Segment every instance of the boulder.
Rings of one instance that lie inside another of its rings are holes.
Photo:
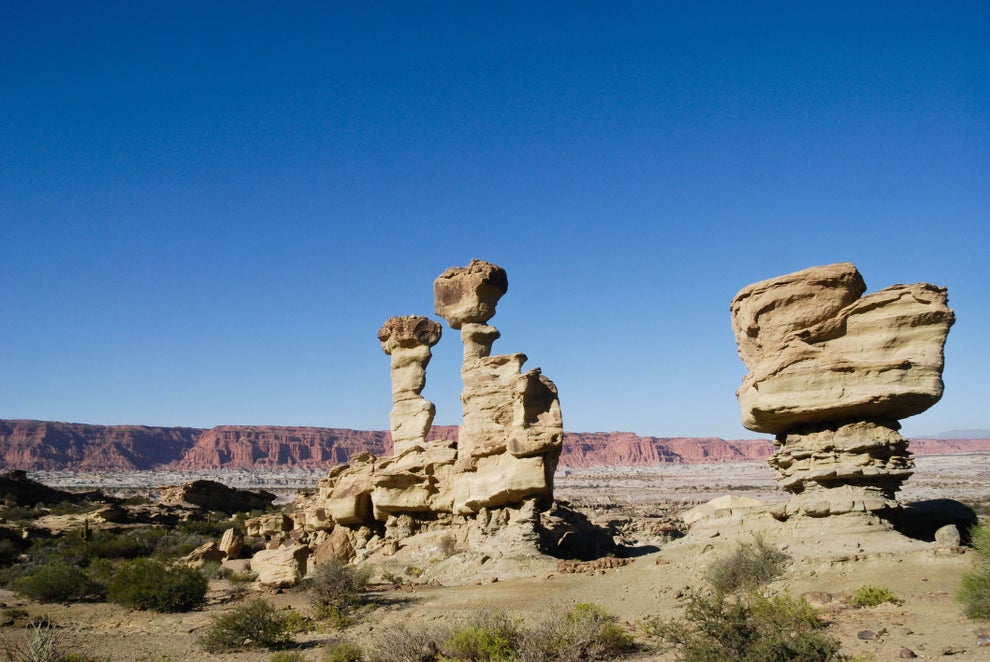
[[[435,312],[446,320],[451,327],[459,330],[464,323],[485,323],[494,316],[496,303],[508,290],[507,274],[503,268],[481,260],[474,259],[465,267],[452,267],[444,271],[434,282]]]
[[[283,513],[275,513],[249,519],[245,523],[248,536],[257,537],[269,538],[291,530],[294,526],[293,520]]]
[[[251,560],[251,571],[256,574],[258,584],[266,588],[286,588],[298,584],[305,575],[307,570],[307,561],[309,554],[309,548],[304,545],[295,545],[272,550],[263,550],[256,553]]]
[[[316,547],[313,557],[313,565],[317,566],[332,561],[348,563],[355,558],[356,552],[346,529],[339,526],[332,530],[326,540]]]
[[[218,547],[219,551],[223,553],[225,559],[237,559],[244,546],[244,535],[239,529],[233,527],[226,530],[222,536]]]
[[[185,557],[185,563],[193,567],[200,567],[207,562],[220,562],[224,560],[225,554],[218,547],[217,543],[211,541],[196,548]]]

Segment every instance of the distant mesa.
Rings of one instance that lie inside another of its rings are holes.
[[[801,514],[815,516],[853,512],[884,512],[898,509],[895,494],[914,468],[906,441],[899,433],[899,419],[923,412],[942,397],[943,346],[955,316],[947,306],[947,289],[928,284],[896,285],[865,296],[866,284],[854,264],[841,263],[811,268],[753,284],[740,291],[731,303],[731,319],[739,353],[749,370],[737,392],[744,426],[754,431],[775,434],[777,449],[770,460],[780,486],[793,494],[786,506],[786,516]]]
[[[379,457],[393,453],[390,432],[329,428],[269,426],[224,426],[208,429],[131,426],[111,426],[24,420],[0,420],[0,470],[98,472],[170,470],[197,471],[230,470],[282,471],[291,470],[320,470],[347,463],[352,456],[367,451]],[[758,462],[767,460],[775,450],[772,439],[729,440],[713,437],[657,437],[618,431],[612,432],[564,432],[560,468],[581,469],[603,466],[650,466],[660,464]],[[978,438],[912,438],[910,447],[915,456],[990,451],[990,432]],[[110,448],[125,433],[121,430],[140,430],[146,443],[121,450]],[[432,426],[426,440],[458,440],[458,426]],[[178,437],[185,441],[168,448]],[[63,444],[66,438],[72,439],[71,447]]]
[[[952,430],[940,433],[934,436],[938,439],[956,440],[963,439],[985,439],[990,438],[990,430],[976,428],[978,429]]]

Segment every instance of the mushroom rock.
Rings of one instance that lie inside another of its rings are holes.
[[[811,268],[751,285],[740,291],[731,303],[732,325],[740,356],[749,370],[737,392],[744,426],[753,431],[775,434],[778,448],[771,460],[781,487],[795,494],[787,506],[787,514],[827,515],[855,511],[882,511],[897,506],[894,495],[913,467],[906,441],[898,432],[898,419],[921,413],[940,399],[942,392],[943,347],[955,314],[948,308],[946,289],[928,284],[897,285],[863,296],[866,286],[859,272],[850,262]]]
[[[464,323],[472,323],[483,324],[494,316],[496,303],[507,292],[508,286],[507,274],[501,267],[481,260],[474,259],[465,267],[451,267],[444,271],[434,282],[435,312],[446,320],[453,329],[461,329]]]
[[[422,316],[390,317],[379,330],[378,337],[384,352],[391,357],[391,373],[393,405],[390,416],[390,426],[395,452],[399,454],[422,445],[431,426],[435,413],[434,405],[421,396],[426,380],[426,368],[432,356],[431,349],[441,338],[441,326],[436,322]]]
[[[394,448],[393,456],[381,459],[367,453],[352,456],[348,466],[333,468],[318,485],[318,493],[296,516],[304,529],[324,532],[339,524],[349,530],[378,529],[396,516],[432,525],[453,514],[478,517],[492,509],[519,508],[522,504],[551,503],[553,476],[562,447],[563,428],[556,386],[537,369],[521,372],[525,354],[491,355],[492,344],[501,334],[486,322],[494,316],[496,304],[509,285],[503,268],[474,259],[467,267],[453,267],[443,272],[434,282],[435,310],[455,329],[460,329],[465,352],[461,369],[463,417],[457,441],[426,440],[436,409],[421,396],[432,347],[441,339],[441,325],[422,316],[390,317],[377,334],[385,353],[390,356],[393,403],[390,419]]]
[[[464,357],[461,372],[464,387],[462,391],[463,421],[460,429],[455,467],[454,510],[460,514],[477,512],[480,508],[506,506],[528,498],[535,498],[546,503],[552,500],[552,478],[562,446],[563,430],[556,387],[536,369],[521,375],[521,368],[527,357],[521,353],[491,356],[491,348],[500,333],[485,323],[493,317],[498,300],[508,289],[507,275],[501,267],[473,259],[467,267],[453,267],[443,272],[434,282],[435,310],[453,329],[461,329]]]

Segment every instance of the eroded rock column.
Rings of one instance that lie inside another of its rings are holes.
[[[385,353],[391,357],[391,376],[393,404],[390,414],[390,426],[395,457],[417,448],[421,448],[430,429],[435,415],[435,405],[421,396],[425,383],[427,366],[432,356],[431,349],[441,338],[441,326],[436,322],[420,316],[393,317],[386,321],[379,331],[378,338]]]
[[[434,283],[435,310],[452,328],[460,330],[464,348],[464,360],[461,371],[464,387],[462,391],[463,421],[460,431],[455,467],[454,510],[460,513],[476,512],[482,508],[508,505],[526,498],[535,498],[549,502],[552,498],[552,480],[563,439],[562,421],[556,387],[536,369],[521,375],[521,367],[527,358],[523,353],[491,356],[491,349],[500,332],[486,323],[494,316],[497,302],[508,289],[507,275],[501,267],[479,260],[473,260],[467,267],[452,267],[439,276]]]
[[[866,286],[857,269],[850,262],[812,268],[750,285],[738,293],[731,303],[732,325],[740,354],[749,371],[737,392],[745,428],[776,435],[778,449],[770,461],[781,487],[793,494],[784,513],[818,516],[851,512],[881,512],[899,507],[894,496],[913,469],[907,441],[899,434],[899,419],[920,413],[939,400],[942,394],[943,346],[955,316],[947,305],[946,289],[925,283],[893,286],[863,297]]]

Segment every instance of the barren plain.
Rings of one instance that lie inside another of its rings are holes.
[[[643,647],[627,659],[667,661],[678,660],[676,651],[643,635],[639,624],[650,618],[665,620],[682,618],[687,595],[703,586],[704,569],[739,540],[752,540],[753,528],[728,525],[668,542],[649,537],[648,527],[631,527],[632,542],[646,551],[621,567],[574,573],[560,573],[554,559],[538,555],[519,560],[504,576],[475,575],[456,551],[450,558],[420,559],[432,565],[429,582],[409,577],[399,589],[382,580],[373,586],[378,607],[342,631],[317,631],[296,635],[304,659],[321,660],[325,644],[346,639],[371,648],[383,633],[400,623],[414,630],[451,623],[482,608],[502,609],[526,621],[550,610],[566,609],[579,602],[595,602],[618,616],[639,639]],[[846,654],[874,660],[919,659],[990,660],[989,623],[965,618],[955,596],[962,573],[972,566],[972,553],[964,548],[947,548],[879,528],[840,530],[812,520],[801,526],[778,526],[758,532],[793,558],[784,577],[771,586],[772,591],[812,595]],[[735,464],[665,465],[654,467],[608,467],[558,472],[555,495],[594,518],[642,522],[728,494],[779,502],[785,496],[775,490],[771,469],[763,463],[752,462]],[[200,611],[172,616],[129,610],[113,604],[37,604],[3,591],[0,603],[58,623],[62,643],[69,649],[112,659],[157,661],[210,659],[269,660],[270,651],[207,655],[197,643],[197,634],[217,615],[260,595],[255,591],[237,594],[225,580],[212,580],[208,605]],[[952,498],[973,505],[990,501],[990,454],[917,457],[917,469],[900,496],[904,503]],[[901,601],[872,608],[851,608],[846,601],[852,591],[867,584],[888,587]],[[303,590],[259,594],[276,605],[306,613],[310,606]],[[81,484],[111,480],[49,474],[34,476],[49,484]],[[265,484],[288,495],[306,477],[282,475]],[[136,481],[150,488],[151,475],[142,474],[125,479],[116,475],[119,490],[133,489]],[[28,634],[9,623],[1,635],[11,642]],[[257,486],[260,477],[243,475],[244,481]],[[159,485],[176,477],[157,475]]]

